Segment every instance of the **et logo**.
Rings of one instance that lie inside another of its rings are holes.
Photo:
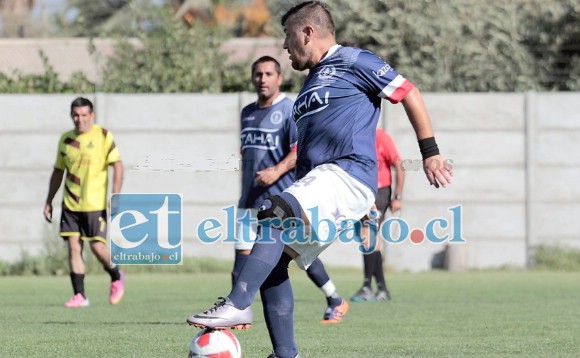
[[[128,194],[122,193],[112,195],[111,199],[110,228],[111,262],[115,264],[173,265],[182,264],[182,194]]]

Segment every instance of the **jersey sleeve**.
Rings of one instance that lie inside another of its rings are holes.
[[[66,167],[65,168],[64,155],[64,144],[63,142],[65,137],[63,134],[59,140],[57,149],[57,153],[56,160],[54,166],[55,169],[62,170],[64,171]]]
[[[115,143],[113,135],[110,131],[107,131],[106,135],[105,136],[105,150],[107,151],[106,164],[108,165],[117,162],[121,161],[121,158],[120,153]]]
[[[355,64],[355,70],[356,76],[360,79],[361,83],[369,93],[374,94],[393,103],[398,103],[414,88],[413,84],[399,73],[387,63],[370,51],[362,50],[359,55]]]

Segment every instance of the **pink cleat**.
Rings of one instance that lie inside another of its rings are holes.
[[[120,303],[123,297],[124,293],[124,274],[121,270],[120,275],[120,279],[111,283],[110,290],[110,292],[109,303],[113,305]]]
[[[75,295],[63,305],[66,307],[88,307],[90,304],[88,299],[84,297],[81,293],[78,293]]]

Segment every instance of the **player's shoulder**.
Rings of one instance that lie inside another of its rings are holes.
[[[251,112],[255,111],[258,107],[257,106],[257,102],[253,101],[255,102],[250,103],[243,107],[241,112],[243,117],[245,115],[246,115]]]
[[[59,139],[59,143],[63,143],[68,139],[76,139],[77,135],[74,129],[71,129],[61,134],[60,138]]]
[[[108,129],[99,125],[95,124],[93,124],[93,126],[92,131],[93,135],[97,135],[102,136],[106,138],[113,135],[111,131]]]

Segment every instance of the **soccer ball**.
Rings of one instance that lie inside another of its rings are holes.
[[[241,347],[237,339],[231,331],[218,329],[218,330],[206,328],[202,330],[192,338],[189,348],[189,352],[188,357],[221,358],[241,358]]]

